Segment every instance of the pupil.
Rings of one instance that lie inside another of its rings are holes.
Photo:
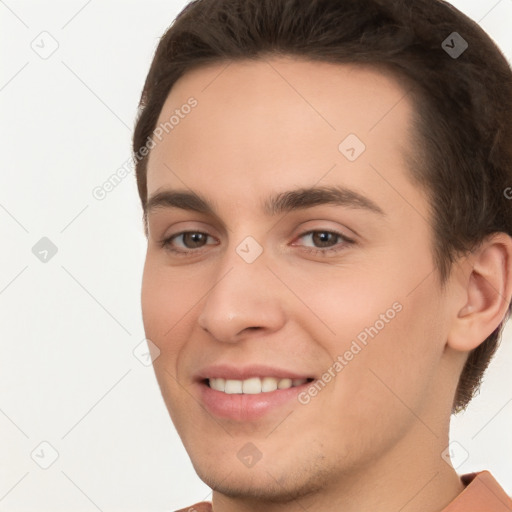
[[[320,240],[320,244],[324,243],[329,242],[329,238],[333,235],[332,233],[322,232],[319,234],[314,234],[314,238],[315,237]]]
[[[201,233],[187,233],[186,236],[190,236],[188,237],[192,238],[192,244],[194,247],[200,245],[201,242],[203,237],[205,236]]]

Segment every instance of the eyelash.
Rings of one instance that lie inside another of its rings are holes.
[[[298,236],[299,239],[304,237],[304,236],[316,233],[326,233],[335,235],[341,239],[342,247],[336,248],[336,246],[324,248],[306,247],[301,249],[306,253],[328,257],[328,254],[337,253],[344,249],[344,246],[356,244],[354,240],[350,239],[341,233],[333,230],[323,230],[310,230],[304,232]],[[200,234],[208,236],[212,236],[207,233],[197,231],[184,231],[175,234],[159,242],[159,245],[166,250],[171,252],[179,257],[185,257],[191,253],[200,254],[202,253],[201,248],[197,249],[179,250],[172,248],[171,244],[174,239],[185,234],[191,233],[194,234]]]

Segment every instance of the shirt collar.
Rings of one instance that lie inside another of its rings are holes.
[[[512,500],[505,492],[489,471],[481,471],[481,472],[465,474],[461,476],[461,480],[466,487],[442,512],[512,512]]]

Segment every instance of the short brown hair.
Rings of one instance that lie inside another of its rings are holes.
[[[433,251],[440,282],[444,284],[457,257],[473,249],[490,234],[500,232],[512,235],[512,202],[505,192],[512,184],[512,71],[504,55],[480,26],[448,3],[440,0],[265,0],[194,0],[186,6],[159,41],[142,93],[133,139],[138,189],[144,212],[147,199],[147,157],[141,157],[139,152],[153,132],[163,105],[174,83],[189,70],[213,63],[262,58],[274,55],[289,55],[317,61],[368,65],[390,73],[412,93],[415,108],[414,133],[416,144],[414,155],[407,155],[412,178],[426,190],[431,208],[435,241]],[[495,331],[481,344],[470,353],[461,375],[453,405],[454,412],[464,409],[479,388],[485,371],[498,345],[505,323],[512,311],[510,304],[506,317]],[[453,36],[469,45],[461,55],[451,55],[442,46],[454,47]]]

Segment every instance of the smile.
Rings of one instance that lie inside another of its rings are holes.
[[[297,379],[266,377],[253,377],[244,380],[240,380],[219,378],[210,378],[205,380],[211,389],[222,392],[226,394],[256,394],[272,392],[278,390],[288,389],[294,387],[300,386],[314,379],[301,378]]]

